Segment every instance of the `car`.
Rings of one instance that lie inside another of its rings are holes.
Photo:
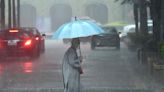
[[[120,36],[121,40],[125,40],[123,39],[126,38],[128,33],[134,33],[135,32],[135,28],[136,28],[135,24],[130,24],[128,25],[127,25],[123,27],[123,31],[121,32],[119,36]],[[148,29],[148,33],[151,34],[153,33],[153,27],[152,20],[149,20],[147,21],[148,25],[147,23]],[[140,24],[139,22],[138,24]]]
[[[37,28],[35,27],[21,27],[21,29],[26,31],[30,32],[31,35],[36,39],[37,43],[38,45],[39,43],[39,46],[40,52],[44,53],[45,51],[45,37],[46,35],[45,34],[41,34]]]
[[[116,29],[115,27],[102,27],[102,28],[105,32],[101,34],[92,36],[91,41],[91,48],[92,50],[96,48],[94,47],[103,47],[108,46],[109,47],[113,46],[117,48],[118,49],[120,49],[120,41],[119,34]]]
[[[121,40],[122,40],[127,37],[127,34],[133,32],[135,32],[135,24],[129,24],[131,25],[127,25],[123,27],[123,31],[121,32],[119,36],[120,36]]]
[[[1,47],[1,51],[0,53],[1,53],[7,57],[8,56],[28,56],[32,58],[35,58],[40,56],[40,44],[38,44],[38,42],[36,38],[29,32],[24,30],[25,29],[19,28],[12,28],[8,29],[5,29],[1,31],[0,42]]]
[[[125,40],[123,39],[126,38],[128,33],[134,33],[135,31],[135,26],[136,25],[133,24],[125,26],[123,30],[120,34],[119,37],[120,35],[121,40]],[[153,28],[152,30],[153,25],[152,24],[148,24],[148,34],[152,34],[153,32]]]

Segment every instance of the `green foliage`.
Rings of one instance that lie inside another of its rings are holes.
[[[146,35],[133,33],[128,33],[128,37],[129,37],[131,41],[137,45],[142,45],[147,42],[151,37],[152,39],[152,35],[149,35],[151,34],[144,36]]]
[[[160,42],[159,47],[159,52],[161,57],[164,58],[164,42]]]
[[[116,21],[118,22],[114,22],[103,25],[105,27],[111,26],[116,27],[122,27],[128,25],[127,23],[120,21]]]
[[[130,4],[133,4],[134,2],[134,0],[115,0],[115,2],[122,1],[121,4],[128,4],[126,3]]]

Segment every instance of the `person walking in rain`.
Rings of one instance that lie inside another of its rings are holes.
[[[71,42],[71,46],[65,53],[63,59],[62,69],[63,77],[64,88],[64,92],[80,92],[80,75],[82,72],[81,68],[81,64],[82,58],[80,57],[78,57],[77,52],[78,47],[79,49],[80,44],[80,40],[77,38],[73,38]]]

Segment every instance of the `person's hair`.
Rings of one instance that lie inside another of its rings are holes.
[[[74,43],[80,42],[79,38],[73,38],[71,42],[72,45],[76,44]]]

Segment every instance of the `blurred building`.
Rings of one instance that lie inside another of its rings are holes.
[[[97,21],[102,24],[109,23],[107,22],[122,21],[129,21],[133,20],[133,17],[131,15],[131,11],[132,9],[130,5],[120,5],[120,3],[113,2],[116,0],[21,0],[21,15],[20,13],[21,26],[36,26],[43,31],[54,31],[61,25],[66,22],[68,22],[70,21],[72,17],[76,16],[78,17],[82,17],[87,16]]]

